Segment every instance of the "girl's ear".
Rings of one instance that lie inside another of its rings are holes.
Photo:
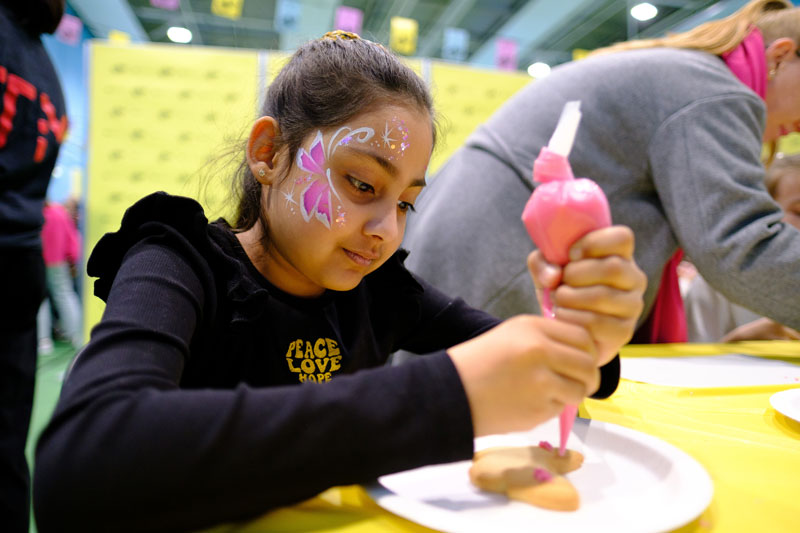
[[[260,118],[254,123],[248,140],[246,156],[248,166],[258,182],[267,185],[272,184],[277,174],[274,160],[276,155],[274,147],[276,138],[279,134],[279,127],[277,122],[273,117],[265,116]]]

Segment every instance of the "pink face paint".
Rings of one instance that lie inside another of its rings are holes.
[[[312,174],[321,175],[325,174],[324,168],[326,163],[322,139],[322,132],[318,131],[309,151],[301,147],[298,152],[297,157],[297,166],[302,170]]]
[[[301,214],[306,222],[314,218],[330,229],[332,220],[331,201],[331,193],[338,197],[337,193],[330,182],[329,169],[326,169],[326,159],[322,139],[322,132],[318,131],[309,151],[301,147],[298,152],[296,163],[299,169],[311,173],[304,179],[311,182],[300,192],[300,202]]]
[[[367,127],[363,127],[355,129],[347,126],[342,126],[330,137],[326,151],[323,141],[322,132],[318,130],[309,150],[301,148],[297,151],[296,164],[299,169],[308,174],[295,179],[295,185],[305,185],[300,194],[299,202],[294,199],[294,187],[290,193],[283,192],[287,204],[299,204],[301,213],[306,222],[316,219],[330,229],[334,219],[334,209],[336,213],[335,223],[340,226],[344,225],[346,220],[346,214],[339,203],[334,205],[333,198],[341,200],[330,178],[330,169],[326,163],[340,145],[348,145],[353,142],[366,143],[374,136],[374,129]]]

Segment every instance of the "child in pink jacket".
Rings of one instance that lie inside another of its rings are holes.
[[[66,209],[60,204],[47,202],[43,208],[44,222],[42,233],[42,251],[46,269],[48,296],[41,305],[37,320],[37,326],[39,338],[39,352],[45,354],[51,352],[53,347],[50,300],[58,312],[61,328],[73,346],[77,348],[82,344],[80,331],[81,317],[81,309],[79,300],[74,288],[72,272],[80,257],[81,237],[72,219]]]

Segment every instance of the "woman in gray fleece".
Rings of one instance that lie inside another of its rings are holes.
[[[682,249],[712,286],[732,301],[793,328],[800,329],[800,231],[782,221],[782,212],[765,188],[762,143],[770,143],[800,128],[800,10],[788,2],[755,0],[728,18],[710,22],[684,33],[647,41],[630,41],[596,52],[592,57],[555,68],[548,77],[530,83],[480,126],[434,177],[418,203],[418,214],[410,219],[404,244],[411,252],[406,265],[444,291],[465,298],[467,302],[502,317],[539,310],[524,259],[534,246],[519,218],[534,186],[530,176],[535,158],[549,140],[565,102],[580,99],[583,116],[569,159],[575,175],[595,179],[609,198],[614,223],[630,226],[636,235],[635,261],[649,277],[641,323],[650,316],[664,274]],[[658,342],[640,327],[639,342]]]

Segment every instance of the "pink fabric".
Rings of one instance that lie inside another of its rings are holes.
[[[43,209],[44,223],[42,230],[42,246],[45,265],[50,266],[67,262],[73,264],[77,263],[80,253],[81,237],[74,223],[67,210],[59,204],[47,203]]]
[[[679,248],[665,265],[656,299],[648,319],[640,327],[640,333],[644,338],[639,338],[636,342],[659,343],[687,342],[688,337],[687,326],[683,301],[680,291],[677,271],[677,267],[683,257],[683,250]]]
[[[759,95],[764,100],[766,96],[767,74],[765,48],[762,34],[758,28],[754,27],[745,39],[734,49],[721,55],[729,68],[737,77],[741,81]]]

